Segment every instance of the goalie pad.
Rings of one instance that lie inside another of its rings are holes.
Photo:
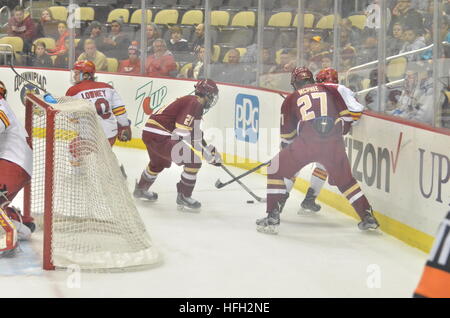
[[[17,232],[16,228],[13,223],[8,217],[2,208],[1,210],[0,208],[0,252],[9,251],[7,250],[12,250],[16,247],[17,241]]]

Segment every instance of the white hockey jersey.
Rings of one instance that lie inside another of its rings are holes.
[[[126,110],[122,99],[113,87],[106,83],[89,80],[85,80],[68,89],[65,96],[71,96],[82,99],[89,100],[94,105],[99,116],[102,127],[107,138],[115,137],[118,133],[118,129],[117,122],[122,126],[129,126]]]
[[[25,170],[31,177],[32,173],[32,151],[27,142],[28,135],[25,129],[17,119],[15,115],[5,99],[0,96],[0,158],[15,163]]]

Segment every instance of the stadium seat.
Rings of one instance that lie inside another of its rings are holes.
[[[155,16],[154,23],[157,24],[177,24],[178,22],[179,13],[178,10],[172,9],[166,9],[158,12]]]
[[[246,54],[247,50],[246,48],[236,48],[240,53],[240,57],[244,56]],[[222,63],[228,63],[228,56],[230,52],[233,49],[229,49],[225,54],[222,61],[224,62]]]
[[[221,44],[222,46],[241,47],[246,47],[252,43],[253,43],[254,35],[255,31],[254,28],[230,27],[226,27],[219,29],[217,40],[217,44]]]
[[[366,78],[362,80],[361,81],[361,85],[363,89],[367,89],[370,88],[370,79]]]
[[[240,26],[244,27],[248,26],[252,26],[254,27],[256,23],[256,16],[255,12],[251,11],[240,11],[233,17],[230,25],[233,26]]]
[[[408,62],[406,57],[399,57],[388,61],[388,62],[386,70],[386,75],[389,81],[399,80],[404,78]]]
[[[274,13],[270,18],[267,24],[268,26],[275,27],[289,27],[291,24],[292,17],[292,13],[290,12],[277,12],[279,13]]]
[[[110,72],[117,72],[119,64],[118,60],[115,58],[109,58],[108,56],[107,61],[107,71]]]
[[[367,17],[364,15],[353,15],[348,17],[348,19],[352,22],[353,26],[354,26],[362,30],[365,28]]]
[[[189,10],[184,13],[181,22],[181,24],[188,25],[192,25],[199,24],[203,23],[203,11],[199,10]]]
[[[19,37],[14,37],[7,36],[0,38],[0,44],[8,44],[12,46],[14,53],[15,51],[14,58],[20,62],[24,43],[23,44],[23,39]]]
[[[334,20],[335,16],[333,15],[329,15],[325,16],[322,16],[324,17],[320,18],[316,25],[316,28],[321,29],[333,29],[334,25]]]
[[[188,71],[192,69],[193,65],[192,63],[186,63],[186,64],[182,66],[179,72],[179,77],[183,78],[187,78],[188,76]]]
[[[314,20],[315,18],[313,14],[309,13],[305,14],[304,15],[304,27],[307,28],[313,28],[314,24]],[[298,25],[298,14],[296,14],[292,25],[293,27],[297,27]]]
[[[142,9],[137,9],[139,10],[135,10],[131,16],[129,24],[141,24],[142,18]],[[152,11],[149,9],[147,9],[147,23],[151,23],[152,19]]]
[[[55,41],[53,38],[47,38],[49,37],[44,38],[40,38],[36,39],[33,43],[35,46],[38,41],[41,42],[45,43],[46,49],[54,50],[56,46]]]
[[[49,9],[54,19],[60,21],[67,21],[68,13],[67,8],[63,6],[50,6]]]
[[[114,9],[108,14],[107,23],[111,23],[114,19],[115,20],[119,18],[123,18],[122,19],[124,23],[129,23],[130,13],[128,9],[118,8],[119,9]]]
[[[214,26],[229,26],[230,16],[229,12],[220,10],[213,10],[215,11],[211,11],[211,25]]]
[[[80,21],[93,21],[95,17],[95,10],[91,7],[79,7],[75,9],[75,15],[77,18],[79,14],[79,17]]]
[[[213,45],[213,50],[211,58],[211,61],[215,63],[218,61],[221,53],[221,47],[218,45]]]

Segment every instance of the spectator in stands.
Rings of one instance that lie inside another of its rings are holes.
[[[417,30],[415,31],[419,34],[422,34],[424,32],[423,17],[419,12],[411,7],[411,0],[397,0],[397,5],[393,8],[392,13],[392,17],[389,29],[389,32],[392,32],[393,26],[395,23],[400,22],[405,28]]]
[[[393,26],[392,35],[388,36],[386,40],[386,44],[387,56],[391,56],[398,55],[403,47],[404,43],[405,45],[403,27],[401,23],[395,23]]]
[[[123,23],[121,19],[116,19],[111,22],[111,32],[107,36],[103,38],[102,52],[109,57],[115,58],[118,60],[122,60],[127,58],[127,50],[130,45],[130,40],[127,35],[122,32]]]
[[[363,43],[362,47],[358,50],[357,59],[357,64],[363,64],[368,63],[374,61],[378,59],[378,40],[376,32],[372,29],[365,29],[363,32]]]
[[[8,21],[7,32],[9,36],[13,36],[22,38],[24,43],[23,49],[24,53],[30,53],[33,40],[35,37],[36,31],[36,27],[30,15],[25,17],[24,7],[16,6],[13,11],[13,15]]]
[[[189,47],[188,43],[186,39],[182,38],[182,29],[178,26],[172,26],[170,29],[170,39],[168,44],[168,48],[172,53],[179,52],[187,52],[189,51]]]
[[[389,111],[393,110],[396,106],[400,97],[401,93],[401,88],[390,86],[386,86],[387,91],[386,92],[386,96],[387,102],[381,107],[385,107],[384,111]],[[365,106],[370,109],[376,111],[378,110],[378,90],[374,89],[367,93],[365,97]],[[376,88],[378,85],[378,70],[375,69],[370,72],[369,78],[370,80],[369,88]],[[389,82],[388,78],[386,77],[385,83]]]
[[[54,62],[54,67],[58,68],[69,69],[73,66],[71,64],[69,67],[69,52],[67,49],[65,52],[59,55],[56,55],[56,58]],[[70,44],[69,43],[69,37],[66,37],[64,42],[64,46],[67,48],[69,48]]]
[[[348,37],[347,42],[352,43],[357,43],[359,42],[361,37],[361,33],[360,29],[354,26],[352,22],[347,18],[345,18],[340,21],[341,26],[341,40],[342,38],[342,33],[344,30],[348,32]]]
[[[192,64],[192,68],[187,72],[187,76],[188,78],[199,79],[203,79],[205,78],[204,69],[204,64],[205,52],[206,50],[204,46],[199,46],[197,47],[196,56],[196,61]]]
[[[172,76],[172,77],[176,75],[177,67],[175,60],[171,52],[167,48],[166,42],[161,38],[153,41],[153,54],[148,57],[146,63],[146,74],[149,76],[165,77]]]
[[[204,46],[205,42],[205,37],[204,39],[205,31],[205,27],[203,23],[199,24],[195,27],[194,35],[194,38],[191,46],[191,50],[195,52],[196,48],[200,46]]]
[[[406,28],[404,31],[404,36],[405,42],[401,50],[400,49],[400,53],[404,53],[420,49],[426,46],[424,37],[417,34],[417,30],[413,28]],[[424,53],[422,52],[423,53],[419,53],[411,54],[406,56],[409,62],[410,61],[416,61],[420,59],[420,56]]]
[[[341,53],[340,64],[340,68],[341,72],[344,72],[353,67],[356,65],[356,49],[351,46],[347,46],[342,49]]]
[[[85,41],[89,39],[95,41],[96,48],[101,51],[103,47],[104,43],[104,36],[102,33],[102,25],[97,21],[92,21],[89,26],[86,30],[85,36],[81,38],[76,48],[76,54],[80,54],[84,50],[85,46]]]
[[[140,74],[140,51],[138,47],[138,43],[134,41],[133,41],[129,47],[128,48],[128,58],[129,59],[120,61],[118,72],[122,73],[133,74]]]
[[[58,25],[58,29],[59,37],[55,44],[55,49],[51,50],[47,50],[47,51],[49,55],[54,55],[58,56],[66,54],[68,48],[66,45],[66,41],[69,37],[69,31],[68,31],[66,22],[60,22]]]
[[[405,80],[403,89],[398,103],[398,107],[390,114],[411,120],[432,124],[433,118],[433,83],[432,76],[429,76],[428,71],[418,70],[408,70],[405,75]],[[419,68],[423,68],[420,65]]]
[[[31,60],[31,65],[29,66],[38,67],[42,67],[46,68],[53,67],[53,63],[50,57],[46,52],[46,47],[45,43],[41,41],[37,41],[35,45],[34,46],[33,54]]]
[[[151,23],[146,26],[147,51],[147,55],[148,53],[149,55],[154,53],[153,48],[153,42],[157,39],[161,38],[162,35],[160,30],[158,26],[156,24],[152,23]]]
[[[333,63],[333,57],[330,51],[322,56],[321,65],[321,69],[330,68],[332,67]]]
[[[280,54],[279,57],[280,63],[272,67],[269,71],[269,73],[279,73],[292,72],[296,65],[296,55],[294,50],[288,49],[283,49]]]
[[[101,71],[106,71],[107,69],[107,60],[105,55],[101,52],[97,50],[95,41],[92,39],[86,39],[84,43],[84,53],[80,54],[77,60],[80,61],[87,60],[91,61],[95,64],[96,68],[96,70]]]
[[[36,38],[48,37],[52,37],[55,35],[51,34],[46,34],[45,30],[44,25],[55,21],[50,10],[48,8],[41,10],[41,16],[39,21],[36,26]]]
[[[248,85],[255,81],[255,75],[250,68],[240,63],[240,54],[239,50],[235,49],[230,49],[228,53],[228,60],[226,63],[215,65],[212,72],[213,73],[213,77],[216,81],[239,84],[244,85]]]

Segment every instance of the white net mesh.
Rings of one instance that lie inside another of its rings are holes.
[[[52,225],[51,260],[55,267],[65,267],[74,264],[85,270],[110,270],[155,264],[159,258],[135,206],[133,199],[122,176],[118,163],[99,123],[94,108],[88,102],[65,97],[58,99],[58,104],[50,104],[52,108],[58,110],[55,119],[55,130],[53,163],[51,159],[46,157],[46,134],[48,125],[45,108],[33,103],[33,132],[32,136],[34,167],[31,189],[31,213],[38,225],[42,225],[45,199],[44,190],[53,192],[52,207],[53,212]],[[45,183],[45,165],[53,164],[53,174],[52,190]]]

